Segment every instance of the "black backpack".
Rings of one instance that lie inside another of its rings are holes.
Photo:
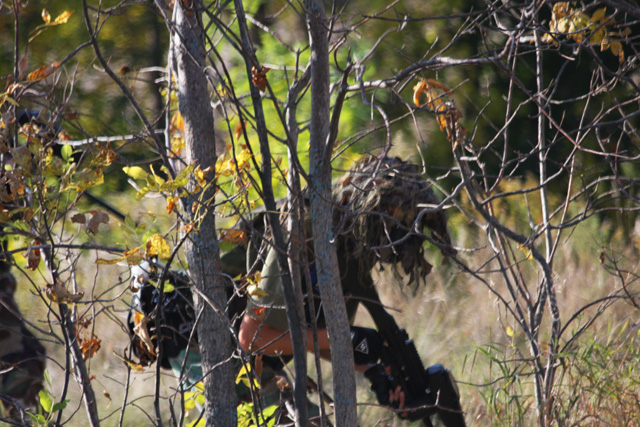
[[[169,359],[177,356],[187,345],[191,341],[191,345],[197,345],[197,336],[194,327],[195,316],[192,304],[192,294],[187,277],[174,271],[168,272],[163,286],[164,292],[160,292],[157,286],[159,278],[154,268],[150,268],[144,274],[138,275],[135,279],[138,289],[132,297],[127,322],[130,334],[132,350],[144,367],[153,363],[157,359],[158,345],[158,329],[162,338],[162,358],[160,362],[162,367],[170,369]]]

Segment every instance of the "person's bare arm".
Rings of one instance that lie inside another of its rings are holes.
[[[293,355],[293,345],[288,331],[283,331],[264,324],[250,316],[244,315],[239,332],[239,342],[244,351],[248,351],[250,347],[253,349],[260,349],[264,354],[273,356],[280,355]],[[318,343],[321,357],[330,361],[330,345],[326,328],[318,328]],[[314,350],[312,330],[307,330],[307,351],[311,352]],[[357,365],[356,363],[355,368],[357,372],[363,373],[373,365]]]
[[[283,331],[272,327],[267,324],[263,324],[250,316],[245,315],[240,326],[239,337],[240,344],[244,351],[248,351],[250,346],[254,349],[260,349],[264,354],[271,355],[293,355],[293,345],[288,331]],[[330,346],[326,328],[318,328],[318,343],[320,351],[329,350]],[[307,330],[307,351],[313,351],[313,338],[311,330]]]

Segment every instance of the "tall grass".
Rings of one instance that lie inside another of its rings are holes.
[[[562,244],[554,266],[563,326],[571,319],[565,338],[575,338],[560,344],[562,350],[553,395],[553,418],[558,426],[617,425],[638,425],[640,421],[640,351],[640,310],[621,293],[621,281],[625,280],[628,293],[638,296],[639,288],[636,279],[638,249],[631,244],[618,246],[597,220],[593,219],[580,225]],[[503,306],[487,288],[452,264],[434,265],[426,285],[415,294],[396,285],[396,280],[384,271],[375,277],[384,303],[398,311],[391,311],[397,322],[413,338],[426,366],[441,362],[457,377],[468,424],[482,426],[536,425],[537,417],[532,376],[525,340]],[[85,293],[85,300],[100,298],[94,306],[81,304],[75,308],[93,321],[89,327],[101,341],[101,348],[88,364],[99,401],[98,405],[104,426],[119,426],[121,409],[126,406],[123,426],[151,425],[156,378],[154,365],[142,373],[129,371],[120,358],[129,342],[124,323],[131,294],[128,290],[127,269],[121,266],[98,266],[84,260],[76,280]],[[47,308],[34,294],[35,287],[20,279],[17,298],[23,313],[42,330],[58,333]],[[360,425],[409,425],[378,406],[364,379],[359,377]],[[64,348],[51,337],[41,335],[49,352],[48,373],[51,379],[47,387],[53,396],[60,396],[64,379]],[[65,418],[68,426],[84,426],[86,422],[78,385],[71,379]],[[171,404],[178,414],[181,408],[176,399],[176,382],[169,372],[163,371],[159,385],[162,411],[168,416]],[[473,230],[465,226],[461,218],[452,218],[459,247],[475,247]],[[488,281],[495,292],[505,292],[501,276],[497,271]],[[461,255],[471,263],[476,259],[486,259],[485,248]],[[363,310],[356,322],[367,327],[373,324]],[[536,283],[535,269],[524,265],[521,271]],[[329,366],[324,364],[325,387],[330,392]],[[113,223],[104,231],[117,233],[119,225]],[[44,278],[33,276],[37,287]],[[622,274],[612,270],[613,261]],[[139,217],[146,215],[141,207]]]
[[[553,392],[553,420],[557,426],[624,426],[639,425],[640,402],[640,310],[637,304],[630,301],[622,288],[620,275],[612,269],[612,258],[603,254],[612,254],[627,283],[628,293],[638,298],[640,287],[636,281],[638,249],[622,239],[610,239],[609,227],[593,218],[579,225],[562,244],[554,266],[562,323],[567,329],[560,346],[559,369]],[[377,279],[383,302],[402,311],[394,314],[400,326],[405,327],[415,342],[426,366],[441,362],[455,374],[461,393],[468,425],[517,426],[537,425],[537,413],[529,351],[526,340],[500,301],[483,285],[450,265],[435,267],[427,280],[427,285],[414,297],[401,291],[384,275]],[[362,425],[375,425],[380,420],[388,420],[382,425],[410,425],[396,419],[389,410],[366,407],[360,410]],[[501,273],[497,272],[488,279],[494,292],[506,294]],[[473,230],[457,228],[459,243],[472,248]],[[474,256],[479,260],[488,258],[481,250],[465,255],[472,265]],[[532,284],[538,282],[534,268],[522,267]],[[373,404],[375,399],[365,390],[360,396]],[[452,223],[461,224],[460,218],[452,218]],[[361,319],[368,322],[364,314]]]

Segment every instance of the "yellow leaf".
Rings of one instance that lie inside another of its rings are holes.
[[[143,373],[145,370],[144,365],[138,364],[127,358],[125,355],[121,356],[114,352],[113,353],[114,355],[125,362],[130,368],[139,373]]]
[[[569,2],[557,2],[553,7],[553,13],[554,17],[561,18],[565,17],[569,9]]]
[[[196,406],[195,401],[197,393],[198,392],[188,392],[184,393],[184,411],[188,412],[189,411],[193,410]]]
[[[425,92],[426,88],[426,81],[422,80],[420,80],[414,87],[413,99],[414,105],[419,106],[420,106],[420,99],[421,95]]]
[[[258,271],[257,272],[253,274],[246,277],[246,281],[249,283],[258,284],[262,279],[261,273],[262,272]]]
[[[124,252],[126,260],[129,265],[138,265],[143,259],[141,247],[136,247]]]
[[[103,265],[113,265],[125,260],[127,261],[128,265],[138,265],[143,259],[143,255],[140,247],[135,247],[125,252],[122,257],[111,260],[99,259],[96,260],[96,264]]]
[[[620,62],[624,62],[624,53],[623,49],[622,44],[620,41],[616,40],[612,40],[610,43],[610,47],[611,51],[614,55],[619,57]]]
[[[54,21],[51,25],[58,25],[67,23],[70,17],[73,15],[74,11],[65,11],[58,15]]]
[[[572,23],[573,22],[568,19],[565,18],[558,20],[556,27],[556,31],[560,33],[566,33],[570,32],[571,25]]]
[[[122,257],[111,260],[108,260],[100,258],[96,259],[96,264],[101,265],[114,265],[121,261],[125,260],[127,258],[126,256],[122,256]]]
[[[165,180],[157,175],[154,169],[152,164],[150,167],[153,178],[154,185],[162,186],[165,182]],[[149,179],[151,175],[148,175],[147,178],[148,184],[151,185],[149,182]]]
[[[251,296],[257,298],[263,298],[269,296],[269,293],[266,292],[260,288],[259,288],[257,284],[250,284],[247,288],[247,293]]]
[[[247,364],[243,364],[237,376],[236,380],[236,384],[239,384],[241,382],[248,387],[251,387],[250,383],[249,374],[251,371],[251,366]],[[254,388],[259,389],[260,385],[255,377],[253,378]]]
[[[533,259],[532,251],[528,248],[522,245],[519,245],[518,248],[522,251],[526,253],[526,259],[530,261],[530,260],[534,260]]]
[[[76,189],[79,192],[83,191],[96,186],[100,185],[104,183],[104,177],[102,168],[94,169],[86,169],[76,173],[75,175]]]
[[[514,336],[514,329],[509,326],[508,325],[505,329],[505,332],[507,336],[512,337]]]
[[[591,21],[595,23],[599,22],[600,21],[604,18],[606,11],[606,7],[602,7],[594,12],[591,18]]]
[[[46,8],[42,10],[42,15],[43,21],[47,24],[49,24],[51,21],[51,15],[47,10]]]
[[[146,179],[146,178],[148,174],[143,168],[137,166],[134,166],[130,167],[123,167],[123,172],[129,176],[134,179]]]
[[[556,41],[550,33],[544,33],[542,36],[541,41],[544,43],[553,43]]]
[[[170,130],[170,134],[173,136],[174,132],[178,131],[183,134],[184,134],[184,121],[182,116],[180,112],[178,111],[172,116]]]
[[[8,93],[3,93],[5,94],[0,95],[0,107],[6,102],[8,102],[13,105],[17,107],[19,107],[19,103],[12,98]]]
[[[202,186],[206,184],[206,182],[205,181],[208,175],[212,170],[211,166],[208,167],[203,170],[204,169],[201,169],[199,165],[198,165],[194,171],[194,173],[193,171],[195,177],[198,182],[198,184]]]
[[[165,239],[159,234],[154,234],[147,240],[146,245],[146,250],[145,257],[148,258],[152,257],[157,256],[162,259],[168,259],[171,255],[171,249],[169,245]]]
[[[237,154],[236,159],[238,169],[242,170],[249,169],[250,167],[250,161],[253,156],[251,152],[250,152],[248,148],[246,148],[242,150]]]
[[[600,45],[603,40],[605,36],[605,30],[601,28],[592,33],[590,36],[589,42],[594,45]]]
[[[174,158],[181,154],[182,151],[185,147],[185,143],[183,138],[172,137],[171,142],[171,152],[170,154],[172,158]]]

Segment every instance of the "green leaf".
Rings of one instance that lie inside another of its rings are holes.
[[[54,413],[63,409],[65,409],[69,401],[69,399],[65,399],[64,401],[59,402],[54,405],[53,404],[52,412]]]
[[[47,421],[42,414],[34,414],[29,412],[28,414],[33,424],[39,426],[45,426],[47,425]]]
[[[130,228],[132,230],[136,230],[137,226],[137,225],[133,219],[129,214],[127,214],[124,220],[126,226]]]
[[[147,242],[155,232],[154,230],[148,230],[143,234],[142,239],[143,242]]]
[[[61,153],[62,158],[67,162],[68,162],[71,157],[73,153],[73,149],[71,145],[67,144],[66,144],[62,146]]]
[[[155,188],[158,184],[156,180],[156,179],[155,175],[151,174],[147,174],[149,175],[146,175],[146,180],[147,184],[151,189],[155,189]]]
[[[188,182],[191,174],[194,169],[194,165],[188,165],[178,173],[173,182],[180,183],[176,185],[182,186],[186,185]]]
[[[46,369],[45,368],[43,375],[44,378],[47,384],[50,386],[52,385],[52,382],[50,372]]]
[[[267,425],[269,427],[275,426],[276,418],[271,418],[276,412],[280,406],[276,405],[272,405],[262,411],[262,416],[264,420],[268,420]]]
[[[46,413],[51,413],[51,408],[52,410],[53,403],[49,394],[46,390],[41,390],[39,393],[39,401],[44,411],[48,412]]]

